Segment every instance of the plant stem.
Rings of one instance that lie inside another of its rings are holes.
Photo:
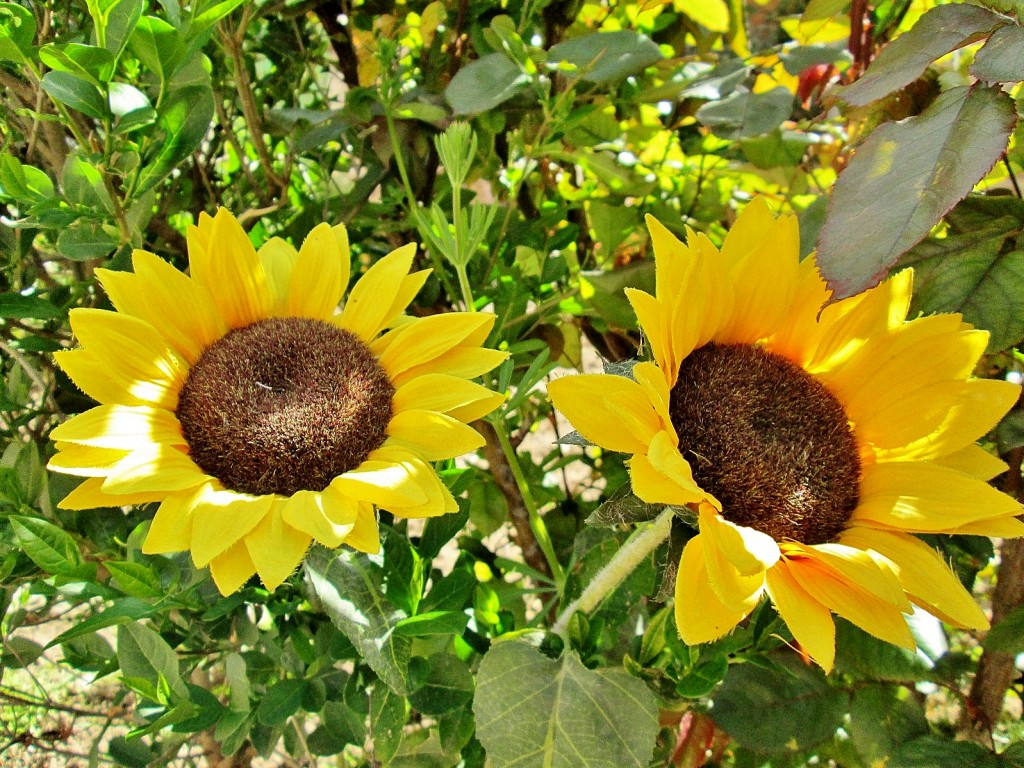
[[[669,535],[674,514],[670,508],[666,508],[656,519],[647,525],[637,529],[611,560],[594,577],[579,598],[568,606],[552,627],[552,631],[564,637],[567,632],[568,624],[574,614],[578,611],[590,612],[611,592],[621,584],[650,553],[654,551]]]
[[[530,525],[537,542],[543,553],[556,583],[561,586],[564,581],[564,573],[555,553],[549,534],[531,492],[529,484],[523,472],[514,449],[511,444],[504,420],[499,417],[491,421],[503,452],[517,485],[529,515]]]

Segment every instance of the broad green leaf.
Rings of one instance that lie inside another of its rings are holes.
[[[580,273],[581,297],[587,305],[593,308],[613,327],[627,329],[636,327],[636,316],[622,290],[626,287],[639,288],[653,294],[655,280],[653,260],[632,263],[622,268],[606,271],[588,271]]]
[[[473,709],[477,724],[477,734],[494,768],[546,768],[647,767],[659,728],[655,699],[643,683],[621,669],[587,670],[573,650],[566,651],[559,660],[550,659],[523,641],[507,641],[494,644],[480,663]]]
[[[0,61],[11,61],[21,64],[25,63],[32,58],[32,44],[35,38],[36,24],[32,11],[27,8],[15,3],[4,2],[0,4]]]
[[[969,73],[980,79],[990,82],[1013,82],[1024,80],[1024,27],[1017,25],[1007,25],[996,30],[976,54]]]
[[[924,237],[957,202],[966,196],[1003,153],[1017,117],[1012,99],[997,88],[978,85],[953,88],[941,95],[922,115],[897,123],[888,123],[876,129],[862,145],[835,184],[827,221],[822,231],[817,258],[820,271],[833,289],[833,302],[851,296],[879,282],[899,257]]]
[[[179,701],[188,699],[188,690],[180,674],[178,658],[169,644],[155,631],[137,622],[131,622],[118,625],[117,634],[117,657],[123,676],[127,678],[140,678],[155,686],[166,684],[171,694]]]
[[[409,692],[409,664],[411,653],[411,639],[394,633],[394,626],[406,616],[388,600],[383,591],[383,571],[378,559],[346,550],[334,552],[315,546],[306,557],[305,568],[316,596],[336,627],[343,632],[365,661],[387,685],[402,696]]]
[[[115,60],[119,58],[126,46],[140,18],[145,6],[145,0],[118,0],[106,10],[105,46],[114,56]]]
[[[60,253],[71,260],[80,261],[85,261],[107,257],[119,246],[120,242],[115,230],[109,232],[104,226],[80,222],[63,230],[59,235],[57,241],[57,248]]]
[[[706,653],[702,652],[698,662],[683,676],[679,680],[676,686],[676,690],[681,696],[689,698],[698,698],[708,695],[725,677],[729,668],[728,657],[723,653]]]
[[[44,652],[44,647],[31,639],[18,635],[9,635],[4,639],[0,653],[0,667],[11,669],[20,669],[26,667],[36,660]]]
[[[339,753],[350,744],[362,745],[366,737],[365,716],[358,715],[343,702],[327,701],[323,709],[320,719],[320,725],[307,739],[307,744],[311,752],[318,755],[334,755]]]
[[[105,48],[74,43],[63,44],[49,44],[39,49],[39,59],[52,69],[68,73],[90,82],[101,89],[112,77],[115,65],[114,56]]]
[[[79,547],[71,536],[62,529],[43,519],[23,516],[9,516],[9,521],[18,545],[31,560],[43,571],[53,574],[71,574],[84,563]]]
[[[53,319],[61,317],[63,313],[48,300],[38,296],[27,296],[15,293],[0,294],[0,318],[35,319]]]
[[[744,664],[732,668],[714,698],[713,719],[741,745],[759,752],[784,752],[807,749],[831,738],[842,723],[848,704],[848,692],[828,686],[824,674],[818,668],[805,665],[788,655],[785,664],[767,667]]]
[[[285,679],[277,682],[270,686],[262,697],[259,705],[256,709],[256,716],[258,721],[265,725],[273,726],[282,724],[299,710],[307,681],[296,679]]]
[[[654,520],[664,510],[664,505],[646,503],[634,495],[630,483],[626,483],[613,492],[586,520],[586,524],[607,527],[617,527],[624,524],[633,524]]]
[[[107,608],[85,619],[76,622],[74,626],[54,638],[46,647],[51,647],[97,631],[104,628],[141,619],[155,612],[156,608],[149,603],[134,597],[114,599]]]
[[[445,97],[456,115],[474,114],[487,111],[507,101],[523,90],[530,83],[530,78],[517,63],[501,52],[495,52],[481,57],[458,70],[445,90]]]
[[[603,83],[616,81],[640,72],[661,60],[663,56],[658,46],[646,36],[632,30],[620,30],[609,32],[600,32],[570,39],[554,45],[548,52],[548,64],[556,66],[565,61],[575,68],[572,74],[590,82]]]
[[[147,162],[139,177],[138,193],[147,191],[158,183],[197,148],[209,129],[215,110],[211,88],[203,86],[190,86],[175,91],[169,96],[159,111],[158,124],[165,134],[156,156]]]
[[[64,195],[69,202],[88,208],[101,209],[112,213],[114,207],[100,171],[76,154],[72,153],[68,157],[62,170],[61,185]]]
[[[923,709],[908,688],[882,685],[869,685],[854,689],[850,712],[850,722],[847,729],[853,743],[866,765],[887,765],[895,751],[904,743],[928,733],[928,725]]]
[[[453,634],[459,635],[464,631],[469,619],[468,615],[462,612],[454,611],[431,611],[404,619],[395,625],[395,634],[413,637],[423,637],[433,635]]]
[[[842,619],[836,619],[836,634],[836,669],[855,679],[870,681],[887,681],[909,683],[930,679],[930,664],[914,651],[901,648],[874,637]]]
[[[1024,339],[1024,250],[1006,250],[1004,244],[1008,237],[1021,235],[1020,221],[1013,217],[1000,217],[972,230],[950,235],[943,239],[925,241],[906,254],[900,264],[914,267],[915,288],[911,311],[912,315],[922,312],[926,314],[960,312],[966,321],[991,333],[988,348],[992,352],[1000,351]]]
[[[385,686],[375,685],[369,693],[370,709],[370,734],[372,738],[374,758],[384,765],[388,764],[398,748],[406,721],[406,699]]]
[[[110,110],[113,115],[119,117],[145,109],[152,110],[149,98],[140,90],[126,83],[114,82],[109,84],[109,100]]]
[[[247,0],[221,0],[203,11],[192,20],[188,35],[190,39],[195,39],[212,29],[215,24],[243,4]]]
[[[964,4],[939,5],[926,12],[911,29],[888,44],[874,60],[860,79],[839,93],[839,97],[851,105],[865,105],[911,83],[921,75],[929,64],[938,58],[959,48],[982,39],[998,28],[1008,23],[1008,19],[979,6]]]
[[[117,765],[127,768],[146,768],[152,764],[153,760],[158,757],[147,743],[137,738],[129,738],[119,735],[111,739],[107,748],[109,755]]]
[[[11,154],[0,155],[0,192],[20,202],[32,205],[51,199],[54,194],[54,187],[48,176],[42,171],[31,166],[24,165]]]
[[[745,91],[735,91],[722,100],[709,102],[698,110],[696,116],[699,121],[713,130],[715,134],[724,138],[746,138],[764,135],[777,130],[782,123],[790,117],[793,106],[793,96],[787,89],[779,87],[763,93],[753,93]]]
[[[429,715],[439,715],[463,706],[469,703],[473,697],[474,681],[467,665],[457,657],[448,653],[437,653],[428,660],[429,670],[425,682],[408,697],[411,705],[420,712]]]
[[[187,50],[177,29],[158,17],[148,16],[140,17],[128,42],[131,51],[146,67],[157,74],[162,82],[168,81],[183,63],[187,54]]]
[[[969,768],[1005,768],[1005,764],[999,757],[977,744],[969,741],[957,741],[951,738],[926,735],[901,746],[886,765],[886,768]]]
[[[224,754],[231,754],[237,751],[248,737],[255,717],[253,713],[228,710],[222,716],[218,722],[213,736],[220,744]]]
[[[107,560],[104,565],[116,582],[117,586],[128,595],[141,598],[158,597],[163,595],[164,591],[159,578],[152,568],[142,563],[127,561],[117,561]]]
[[[106,116],[107,106],[105,100],[97,87],[87,80],[64,71],[50,71],[45,74],[41,81],[41,87],[56,101],[88,116],[97,119],[102,119]]]
[[[446,543],[456,536],[465,526],[468,519],[468,511],[461,506],[457,513],[444,515],[427,519],[417,547],[420,557],[427,561],[432,560],[439,553]]]

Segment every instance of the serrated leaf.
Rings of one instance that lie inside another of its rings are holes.
[[[979,6],[964,4],[951,4],[934,7],[924,14],[912,28],[888,44],[874,60],[860,79],[837,94],[850,105],[865,105],[911,83],[920,76],[931,62],[963,46],[982,39],[999,27],[1009,23],[1007,19]]]
[[[555,45],[548,50],[548,63],[556,66],[565,61],[575,68],[574,75],[590,82],[600,83],[613,82],[640,72],[661,60],[663,56],[657,44],[644,35],[632,30],[620,30],[608,32],[599,32],[566,40]]]
[[[1004,250],[1004,244],[1008,237],[1019,236],[1021,229],[1020,223],[1015,217],[1001,217],[969,231],[950,235],[943,239],[925,241],[906,254],[900,263],[913,267],[915,288],[910,315],[957,312],[962,313],[965,321],[990,332],[988,352],[998,352],[1024,339],[1024,250]]]
[[[842,723],[848,704],[848,692],[828,686],[823,672],[817,668],[804,665],[792,657],[788,657],[784,665],[774,665],[770,668],[746,664],[733,667],[715,696],[712,714],[716,722],[738,742],[749,749],[759,752],[782,753],[812,747],[831,738]]]
[[[859,680],[903,682],[907,683],[930,679],[930,664],[914,651],[904,649],[881,640],[861,630],[843,619],[837,619],[836,624],[836,667],[845,674]]]
[[[458,70],[445,90],[445,97],[456,115],[474,114],[492,109],[515,96],[529,84],[530,78],[517,63],[501,52],[495,52],[481,57]]]
[[[396,694],[388,687],[377,685],[370,691],[370,732],[373,742],[373,752],[375,759],[384,765],[388,765],[398,748],[406,720],[406,702],[404,697]]]
[[[39,518],[12,516],[8,518],[18,544],[24,552],[39,568],[48,573],[60,575],[64,574],[71,575],[83,562],[82,555],[74,539],[66,532],[48,521]]]
[[[957,202],[964,198],[1001,156],[1017,119],[1012,99],[997,88],[976,85],[953,88],[943,94],[920,116],[881,126],[865,141],[835,184],[827,218],[819,244],[817,259],[820,270],[834,292],[832,302],[848,297],[879,283],[899,257],[923,238]]]
[[[383,592],[383,571],[377,558],[345,550],[334,552],[317,546],[306,556],[305,567],[312,589],[335,626],[344,633],[366,662],[388,686],[401,696],[409,692],[409,663],[411,655],[411,640],[394,632],[395,625],[407,616],[389,601]]]
[[[996,30],[976,54],[970,69],[970,73],[981,80],[992,82],[1014,82],[1024,80],[1024,27],[1016,25],[1007,25]]]
[[[123,676],[131,678],[140,678],[155,686],[166,685],[179,701],[188,699],[188,691],[180,673],[177,655],[166,641],[155,631],[136,622],[119,625],[117,631],[117,657]]]
[[[574,651],[566,651],[559,660],[549,659],[530,645],[520,641],[507,641],[494,644],[480,663],[473,709],[477,724],[477,734],[494,768],[509,766],[520,768],[592,768],[604,766],[647,768],[659,729],[656,703],[647,686],[621,669],[587,670]]]

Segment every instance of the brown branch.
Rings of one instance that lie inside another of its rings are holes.
[[[478,420],[472,424],[484,437],[486,441],[483,451],[497,486],[506,500],[509,510],[509,516],[516,532],[516,541],[522,551],[524,562],[533,569],[550,576],[551,572],[546,559],[535,537],[530,524],[530,515],[501,446],[498,436],[492,426],[484,420]]]
[[[1015,658],[1013,654],[995,651],[984,651],[967,699],[966,715],[969,734],[973,739],[992,747],[992,730],[1002,711],[1007,689],[1018,674],[1015,668]],[[1000,563],[992,599],[992,626],[996,625],[1009,613],[1024,604],[1024,539],[1006,540],[1000,548]],[[1003,486],[1005,492],[1019,500],[1023,495],[1021,469],[1024,458],[1024,448],[1015,448],[1007,457],[1009,468]]]

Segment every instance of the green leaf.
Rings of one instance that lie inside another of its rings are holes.
[[[119,58],[127,44],[140,18],[145,5],[145,0],[115,0],[114,4],[109,4],[106,13],[105,46],[114,55],[115,59]]]
[[[912,28],[888,44],[874,60],[860,79],[839,93],[839,97],[852,105],[865,105],[911,83],[920,76],[931,62],[959,48],[983,38],[999,27],[1008,23],[1008,19],[979,6],[964,4],[951,4],[934,7],[924,14]]]
[[[913,266],[915,271],[915,287],[910,315],[957,312],[962,313],[965,321],[990,332],[988,352],[998,352],[1024,339],[1024,250],[1005,250],[1004,244],[1008,237],[1019,236],[1021,229],[1020,223],[1015,217],[1002,217],[991,220],[971,231],[949,235],[945,238],[925,241],[907,253],[901,261],[901,265]]]
[[[494,644],[480,663],[473,709],[477,724],[477,734],[493,767],[540,768],[548,766],[563,768],[589,768],[593,766],[646,767],[652,755],[658,728],[656,700],[644,684],[621,669],[587,670],[574,651],[566,651],[559,660],[549,659],[530,645],[520,641],[507,641]]]
[[[365,717],[356,713],[342,702],[328,701],[324,706],[320,719],[320,726],[307,738],[307,744],[311,752],[318,755],[334,755],[339,753],[350,744],[362,745],[366,737]]]
[[[370,734],[373,740],[373,752],[375,759],[386,766],[399,747],[406,720],[406,700],[386,686],[375,685],[370,693]]]
[[[952,88],[941,95],[922,115],[897,123],[888,123],[876,129],[862,145],[836,182],[816,257],[822,274],[834,290],[832,302],[849,297],[879,282],[901,255],[923,238],[958,201],[962,200],[1002,155],[1017,118],[1012,98],[996,88],[977,85]]]
[[[57,239],[57,249],[63,256],[76,261],[85,261],[104,258],[110,255],[120,244],[118,237],[113,233],[117,230],[108,231],[103,225],[80,222],[72,226],[62,230]]]
[[[115,66],[115,60],[111,52],[104,48],[76,43],[68,43],[63,45],[49,44],[39,49],[39,59],[52,69],[68,73],[90,82],[101,89],[112,77]]]
[[[147,768],[157,756],[149,746],[139,738],[128,738],[119,735],[111,739],[108,746],[108,754],[117,764],[126,768]]]
[[[600,32],[570,39],[554,45],[548,52],[548,64],[557,67],[563,62],[567,62],[575,68],[573,74],[587,81],[598,83],[614,82],[640,72],[661,60],[663,56],[657,44],[644,35],[632,30],[620,30],[609,32]]]
[[[161,107],[157,122],[165,134],[155,158],[148,159],[139,177],[138,190],[140,194],[153,187],[197,148],[209,129],[215,109],[212,91],[209,87],[196,85],[181,88],[171,93]]]
[[[988,632],[983,644],[986,650],[1010,654],[1024,653],[1024,607],[1018,607],[1005,616]]]
[[[156,73],[162,82],[168,81],[183,63],[187,54],[187,50],[177,29],[158,17],[146,15],[139,19],[128,42],[130,51],[150,70]]]
[[[222,0],[202,12],[192,20],[189,30],[189,39],[195,39],[212,29],[215,24],[243,4],[247,0]]]
[[[83,564],[82,555],[74,539],[62,529],[43,519],[21,516],[10,516],[9,520],[17,542],[24,552],[39,568],[48,573],[60,575],[71,575]]]
[[[133,597],[114,599],[106,609],[101,611],[86,619],[77,621],[73,626],[50,641],[47,647],[59,645],[74,639],[97,631],[104,628],[141,619],[155,612],[156,608],[143,600]]]
[[[972,768],[1005,768],[1004,762],[998,757],[979,745],[969,741],[956,741],[935,736],[923,736],[900,747],[885,768],[964,768],[968,765]]]
[[[793,96],[787,89],[779,87],[763,93],[753,93],[745,91],[735,91],[722,100],[709,102],[698,109],[696,116],[699,121],[713,130],[715,134],[724,138],[743,138],[761,136],[777,130],[781,124],[790,117],[793,106]]]
[[[453,611],[431,611],[404,619],[396,624],[394,630],[396,634],[411,637],[422,637],[434,635],[454,634],[459,636],[463,632],[468,622],[469,617],[465,613]]]
[[[140,678],[157,687],[164,681],[178,701],[188,699],[188,691],[180,674],[178,658],[168,643],[155,631],[137,622],[131,622],[117,626],[117,657],[123,676],[127,678]]]
[[[27,296],[15,293],[0,294],[0,318],[33,319],[53,319],[62,317],[63,313],[49,301],[39,296]]]
[[[365,661],[387,685],[402,696],[409,692],[409,663],[411,655],[411,640],[394,632],[395,625],[407,616],[389,601],[383,592],[383,570],[376,558],[349,551],[334,552],[315,546],[306,557],[305,567],[315,594],[336,627],[343,632]]]
[[[586,303],[599,313],[606,322],[613,327],[627,329],[636,328],[636,315],[622,290],[626,287],[638,288],[653,294],[655,282],[654,265],[652,260],[643,260],[617,269],[606,271],[591,270],[580,273],[581,296]]]
[[[97,87],[87,80],[64,71],[49,71],[42,77],[41,86],[53,99],[92,118],[103,119],[106,115],[108,105]]]
[[[298,679],[287,679],[276,682],[268,688],[256,710],[257,720],[262,724],[270,726],[281,725],[299,710],[306,685],[306,681]]]
[[[510,99],[523,90],[530,83],[530,78],[517,63],[501,52],[495,52],[481,57],[458,70],[445,90],[445,97],[456,115],[475,114],[492,109]]]
[[[0,61],[12,61],[22,65],[33,58],[32,47],[36,31],[36,22],[31,10],[15,3],[4,2],[0,4]]]
[[[849,734],[855,747],[867,765],[888,765],[894,752],[904,743],[928,733],[928,723],[922,708],[907,688],[881,685],[870,685],[854,689],[850,713]]]
[[[469,703],[473,696],[474,685],[472,675],[464,662],[454,655],[447,653],[437,653],[428,660],[429,670],[423,685],[409,695],[410,704],[421,713],[432,715],[440,715]]]
[[[69,202],[88,208],[101,209],[113,213],[114,207],[100,171],[76,154],[70,154],[67,159],[62,170],[61,185],[65,196]]]
[[[1016,25],[1007,25],[996,30],[976,54],[970,68],[970,73],[979,79],[990,82],[1013,82],[1024,80],[1024,27]]]
[[[714,699],[713,716],[716,722],[743,746],[758,752],[785,752],[812,747],[831,738],[841,724],[848,705],[848,693],[828,687],[824,674],[817,668],[806,666],[788,655],[784,664],[767,667],[744,664],[732,668]]]
[[[724,653],[711,653],[706,659],[703,651],[696,665],[680,678],[676,686],[676,690],[681,696],[689,698],[698,698],[708,695],[725,677],[729,669],[728,658]]]
[[[838,619],[836,623],[836,668],[854,679],[910,683],[930,679],[930,664],[916,652],[893,645],[873,636],[844,620]]]
[[[126,561],[108,561],[104,565],[116,581],[118,587],[128,595],[142,598],[163,596],[164,591],[159,578],[151,567],[141,563]]]
[[[24,165],[16,158],[11,155],[0,155],[0,192],[20,202],[31,205],[51,199],[54,194],[54,186],[48,176],[42,171],[31,166]]]
[[[0,668],[19,669],[26,667],[36,660],[43,652],[43,646],[28,638],[20,636],[9,636],[4,640],[0,654]]]
[[[113,115],[119,117],[145,109],[153,112],[149,99],[143,92],[131,85],[119,82],[114,82],[109,84],[109,100],[110,110]]]

